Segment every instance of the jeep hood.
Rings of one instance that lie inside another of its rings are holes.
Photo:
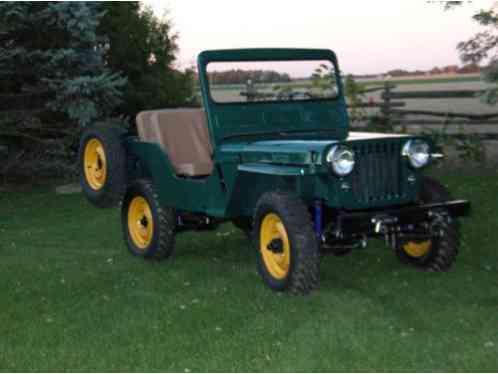
[[[220,147],[220,151],[224,153],[236,153],[240,155],[242,163],[260,163],[283,164],[299,165],[322,164],[322,156],[327,148],[335,144],[346,144],[356,142],[400,138],[409,138],[409,135],[354,132],[350,132],[346,140],[341,141],[329,139],[313,140],[268,140],[248,141],[225,144]]]

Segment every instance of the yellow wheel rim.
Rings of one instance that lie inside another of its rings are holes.
[[[107,164],[106,157],[103,145],[98,139],[94,138],[86,143],[84,154],[84,169],[86,180],[92,189],[99,190],[104,186],[107,174]]]
[[[429,241],[419,242],[414,242],[412,241],[407,243],[403,245],[403,249],[409,256],[417,258],[422,257],[427,254],[431,250],[432,246],[432,241],[428,240]]]
[[[154,224],[150,207],[147,201],[142,196],[137,196],[132,199],[128,209],[128,229],[132,240],[135,246],[142,250],[146,249],[152,241],[153,236]]]
[[[271,213],[265,216],[261,224],[260,231],[260,249],[265,266],[269,273],[276,279],[284,279],[288,274],[290,267],[290,258],[291,258],[289,241],[287,233],[283,223],[278,215]]]

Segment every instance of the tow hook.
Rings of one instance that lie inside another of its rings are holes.
[[[375,229],[374,230],[376,234],[388,234],[390,230],[389,231],[389,227],[391,227],[398,222],[398,218],[396,217],[389,216],[385,215],[380,215],[372,218],[371,222],[375,225]]]
[[[394,247],[396,244],[396,225],[399,219],[396,217],[385,215],[379,215],[374,217],[373,217],[371,221],[375,226],[374,230],[377,235],[384,235],[386,243],[390,244]]]

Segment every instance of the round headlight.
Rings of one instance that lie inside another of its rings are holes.
[[[344,176],[350,174],[353,170],[355,163],[355,156],[353,151],[347,147],[343,146],[334,146],[327,155],[326,160],[335,173],[339,176]]]
[[[425,142],[421,140],[409,140],[403,148],[403,156],[408,157],[411,165],[415,168],[421,168],[425,166],[429,163],[430,159],[430,149],[429,145]]]

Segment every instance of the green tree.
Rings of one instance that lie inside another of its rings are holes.
[[[494,86],[487,90],[482,99],[489,104],[494,105],[498,102],[498,5],[495,3],[489,10],[482,10],[473,16],[473,20],[483,27],[483,30],[477,33],[465,41],[460,42],[457,47],[459,51],[462,62],[466,64],[476,64],[485,65],[482,74],[484,80]],[[447,3],[446,8],[450,9],[462,3],[453,1]]]
[[[0,173],[5,173],[15,165],[23,162],[38,171],[49,163],[61,165],[65,160],[74,159],[71,149],[78,137],[78,125],[85,126],[99,119],[107,117],[120,102],[121,88],[127,80],[109,69],[104,60],[104,41],[97,34],[97,27],[103,15],[101,3],[43,2],[1,2],[0,10],[0,142],[9,145],[9,160],[0,167]]]
[[[189,105],[194,95],[194,72],[190,70],[182,72],[174,68],[175,57],[178,51],[177,35],[172,33],[170,22],[166,19],[161,19],[155,16],[150,8],[141,6],[139,2],[104,2],[105,13],[99,27],[99,33],[107,38],[106,51],[106,60],[110,68],[115,71],[121,71],[129,79],[124,91],[124,100],[122,105],[117,108],[117,112],[133,117],[141,110]]]
[[[329,66],[325,64],[321,64],[318,68],[317,67],[311,77],[311,81],[313,88],[317,91],[321,93],[326,90],[336,85],[335,71]]]
[[[11,94],[29,92],[33,97],[40,93],[44,97],[51,97],[47,102],[47,107],[55,112],[62,112],[71,119],[84,126],[108,114],[120,101],[120,88],[127,81],[105,66],[102,44],[96,35],[96,29],[103,14],[100,5],[96,3],[47,2],[43,3],[25,2],[0,3],[0,33],[2,43],[0,49],[0,73],[5,84],[1,89]]]
[[[356,82],[352,74],[348,74],[345,79],[344,88],[345,95],[347,99],[349,110],[350,118],[353,123],[359,121],[365,120],[367,116],[367,111],[360,105],[364,102],[365,96],[365,86],[360,83]]]

